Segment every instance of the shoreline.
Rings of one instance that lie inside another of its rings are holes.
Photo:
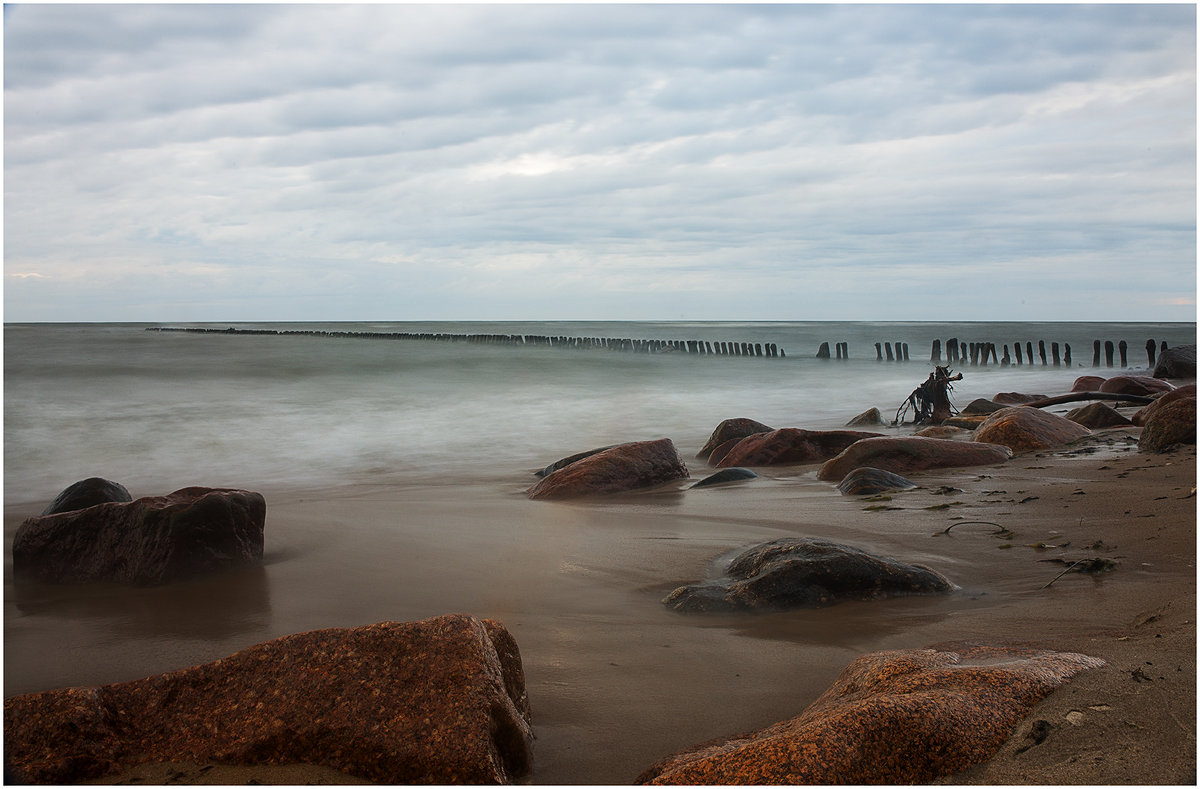
[[[459,611],[498,618],[511,630],[521,650],[535,727],[533,784],[622,784],[661,757],[706,740],[753,729],[799,714],[855,656],[880,649],[923,647],[953,641],[1027,642],[1104,658],[1110,666],[1084,673],[1043,701],[996,757],[946,783],[1174,783],[1195,779],[1195,446],[1159,455],[1140,454],[1131,440],[1140,428],[1116,428],[1056,450],[1018,455],[1003,465],[911,474],[919,489],[897,494],[880,510],[815,480],[815,466],[764,468],[751,484],[701,491],[668,490],[578,503],[527,502],[521,492],[533,479],[523,468],[499,483],[269,490],[266,567],[220,599],[237,602],[238,612],[165,624],[216,588],[215,582],[152,590],[111,590],[92,604],[69,588],[20,598],[6,582],[6,696],[54,687],[52,677],[83,685],[131,679],[213,659],[288,632],[393,619],[403,621]],[[902,598],[775,614],[695,616],[668,612],[658,601],[675,586],[701,579],[729,551],[788,534],[831,538],[938,568],[961,588],[945,598]],[[96,783],[292,783],[342,781],[319,768],[232,768],[197,765],[146,765]],[[1117,561],[1116,569],[1102,575],[1059,575],[1069,561],[1092,555]],[[81,653],[59,666],[34,666],[40,646],[64,641]],[[942,533],[955,519],[1002,523],[1015,537],[1004,541],[980,525]],[[1023,750],[1030,723],[1040,718],[1053,726],[1045,742]],[[5,505],[6,547],[19,520],[40,510]],[[678,445],[697,481],[712,470],[691,457],[698,447]]]

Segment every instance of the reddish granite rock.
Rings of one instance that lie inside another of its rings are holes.
[[[837,456],[824,463],[817,472],[817,479],[838,482],[857,467],[868,466],[900,474],[921,470],[937,468],[1001,464],[1011,456],[1011,451],[1003,446],[976,442],[913,436],[869,438],[855,442]]]
[[[873,407],[854,417],[846,423],[846,427],[859,427],[881,425],[886,424],[881,413],[877,407]]]
[[[1147,420],[1138,442],[1139,451],[1152,452],[1164,452],[1179,444],[1196,444],[1196,429],[1197,399],[1193,397],[1185,397],[1170,401],[1151,414]]]
[[[759,433],[744,438],[727,452],[716,465],[720,467],[739,466],[758,466],[822,462],[836,455],[855,442],[866,438],[879,437],[878,433],[844,430],[814,431],[797,428],[783,428],[767,433]]]
[[[966,438],[971,434],[972,429],[941,424],[943,425],[933,425],[914,432],[914,436],[950,439],[957,438]]]
[[[734,439],[741,439],[756,433],[770,432],[773,428],[749,418],[733,418],[724,420],[716,427],[704,446],[696,456],[698,458],[707,459],[716,448]]]
[[[1081,654],[973,645],[948,645],[938,648],[870,653],[852,662],[829,689],[799,716],[755,732],[703,744],[691,751],[665,758],[641,773],[637,783],[682,785],[811,784],[924,784],[988,760],[1038,701],[1079,672],[1105,665],[1102,660]]]
[[[1148,396],[1156,393],[1170,391],[1176,387],[1163,380],[1146,376],[1132,376],[1120,375],[1105,380],[1096,391],[1117,394]]]
[[[5,758],[14,779],[36,783],[78,783],[148,762],[189,761],[241,765],[317,764],[383,784],[472,784],[509,782],[530,774],[532,733],[518,647],[502,624],[458,614],[408,623],[387,622],[351,629],[337,628],[297,634],[253,646],[218,661],[136,681],[86,688],[70,688],[14,697],[5,701]]]
[[[104,503],[81,509],[27,519],[18,529],[12,545],[14,575],[17,579],[68,583],[110,581],[138,585],[159,585],[215,571],[262,561],[266,504],[261,494],[243,490],[188,487],[165,496],[141,498],[127,503]]]
[[[965,416],[985,416],[1000,410],[1005,406],[996,402],[982,398],[977,398],[970,403],[960,411],[960,415]]]
[[[1104,383],[1105,379],[1099,376],[1093,376],[1089,375],[1078,377],[1075,381],[1070,391],[1073,392],[1090,392],[1099,391],[1099,387]]]
[[[1019,405],[1043,399],[1047,399],[1045,395],[1037,394],[1029,394],[1013,392],[1007,392],[1003,393],[999,393],[992,398],[992,402],[1003,405]]]
[[[1132,424],[1130,420],[1105,403],[1096,402],[1086,406],[1074,409],[1067,413],[1065,418],[1092,430],[1123,426],[1128,426]]]
[[[1163,406],[1173,400],[1190,397],[1197,398],[1197,389],[1196,384],[1189,384],[1159,395],[1151,404],[1145,406],[1136,412],[1131,418],[1132,425],[1144,426],[1150,415]]]
[[[646,488],[678,479],[688,478],[690,473],[671,440],[665,439],[627,443],[590,455],[548,475],[527,491],[528,498],[536,500],[573,498],[601,494],[610,494]]]
[[[976,429],[974,440],[990,444],[998,444],[1009,447],[1015,453],[1060,446],[1090,435],[1089,429],[1063,417],[1034,408],[1019,406],[1006,408],[991,415]]]

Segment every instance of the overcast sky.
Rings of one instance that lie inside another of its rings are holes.
[[[748,5],[32,5],[4,6],[4,320],[9,321],[564,319],[895,320],[1196,320],[1196,13],[1194,5],[1062,6]]]

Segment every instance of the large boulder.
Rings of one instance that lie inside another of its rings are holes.
[[[773,428],[749,418],[733,418],[724,420],[716,427],[703,447],[697,455],[697,458],[707,459],[716,448],[735,439],[739,440],[753,434],[758,433],[770,432]]]
[[[1090,392],[1099,391],[1099,387],[1104,383],[1105,379],[1101,376],[1085,375],[1077,378],[1072,385],[1071,392]]]
[[[856,548],[819,539],[801,538],[782,538],[749,549],[735,557],[727,570],[725,579],[680,587],[663,600],[664,604],[676,611],[700,612],[750,610],[773,610],[827,606],[846,600],[865,600],[902,595],[944,593],[954,588],[946,578],[932,570],[874,556]]]
[[[93,477],[76,482],[65,489],[42,511],[43,516],[82,509],[99,504],[115,502],[120,503],[133,501],[126,488],[118,483],[98,477]]]
[[[853,470],[861,466],[869,466],[900,474],[929,469],[1001,464],[1013,454],[1007,447],[993,444],[914,436],[869,438],[856,442],[837,456],[825,462],[817,472],[817,479],[838,482]]]
[[[1043,399],[1046,399],[1046,395],[1011,392],[1003,392],[996,395],[992,398],[992,402],[1002,405],[1021,405]]]
[[[1157,393],[1169,391],[1176,388],[1162,379],[1144,376],[1137,376],[1119,375],[1105,380],[1096,391],[1108,393],[1141,396],[1150,396]]]
[[[1184,397],[1170,401],[1149,416],[1138,440],[1139,451],[1150,452],[1164,452],[1180,444],[1196,445],[1196,429],[1197,399]]]
[[[1131,418],[1131,422],[1137,426],[1144,426],[1148,418],[1157,410],[1173,400],[1189,397],[1193,398],[1197,397],[1197,389],[1196,384],[1188,384],[1158,396],[1154,401],[1137,411]]]
[[[19,580],[67,583],[109,581],[137,585],[158,585],[262,561],[266,505],[261,494],[244,490],[188,487],[164,496],[142,498],[126,503],[104,503],[81,509],[27,519],[17,530],[12,547],[14,577]]]
[[[918,487],[915,483],[899,475],[876,468],[866,467],[860,467],[847,474],[835,487],[844,495],[873,495],[891,491],[909,490]]]
[[[535,476],[544,477],[577,461],[611,448],[616,445],[606,446],[574,454],[570,456],[562,458],[534,472]]]
[[[1196,344],[1171,347],[1160,354],[1152,374],[1154,378],[1167,379],[1196,378]]]
[[[1060,446],[1090,435],[1090,430],[1066,418],[1034,408],[1023,406],[1013,406],[991,414],[975,431],[974,441],[1006,446],[1017,453]]]
[[[889,651],[866,654],[850,664],[827,691],[798,716],[758,731],[706,743],[658,762],[639,775],[638,783],[681,785],[810,784],[819,785],[926,784],[985,761],[995,754],[1036,703],[1079,672],[1105,665],[1102,660],[1080,654],[975,645],[947,645],[940,648]]]
[[[1106,403],[1094,402],[1089,405],[1074,409],[1067,413],[1065,418],[1092,430],[1132,425],[1131,421]]]
[[[6,767],[18,782],[67,784],[96,779],[145,762],[216,762],[233,765],[316,764],[382,784],[494,784],[514,781],[530,774],[532,730],[518,645],[500,622],[450,615],[411,623],[387,622],[349,629],[335,628],[291,635],[253,646],[214,662],[140,680],[96,687],[69,688],[13,697],[5,701],[4,736]]]
[[[716,467],[743,466],[760,466],[822,462],[836,455],[855,442],[866,438],[879,437],[878,433],[844,430],[815,431],[798,428],[782,428],[770,432],[751,435],[744,438],[734,446],[716,463]]]
[[[535,500],[565,499],[638,490],[689,477],[688,469],[671,440],[663,439],[621,444],[578,460],[544,477],[527,491],[528,498]]]

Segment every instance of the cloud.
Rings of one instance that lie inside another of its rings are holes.
[[[1194,320],[1194,304],[1164,305],[1163,290],[1195,291],[1195,8],[1188,6],[287,5],[18,5],[5,11],[6,270],[60,279],[56,296],[39,300],[10,272],[5,307],[7,320],[160,319],[161,304],[191,303],[194,314],[213,319],[398,319],[421,304],[439,304],[444,318],[677,317],[790,319],[926,317],[952,275],[960,317],[1069,318],[993,307],[999,271],[1075,284],[1079,319],[1143,303],[1144,317]],[[1155,291],[1140,302],[1098,284],[1112,280]],[[910,287],[902,301],[888,291],[902,281]],[[236,301],[212,295],[236,287]]]

